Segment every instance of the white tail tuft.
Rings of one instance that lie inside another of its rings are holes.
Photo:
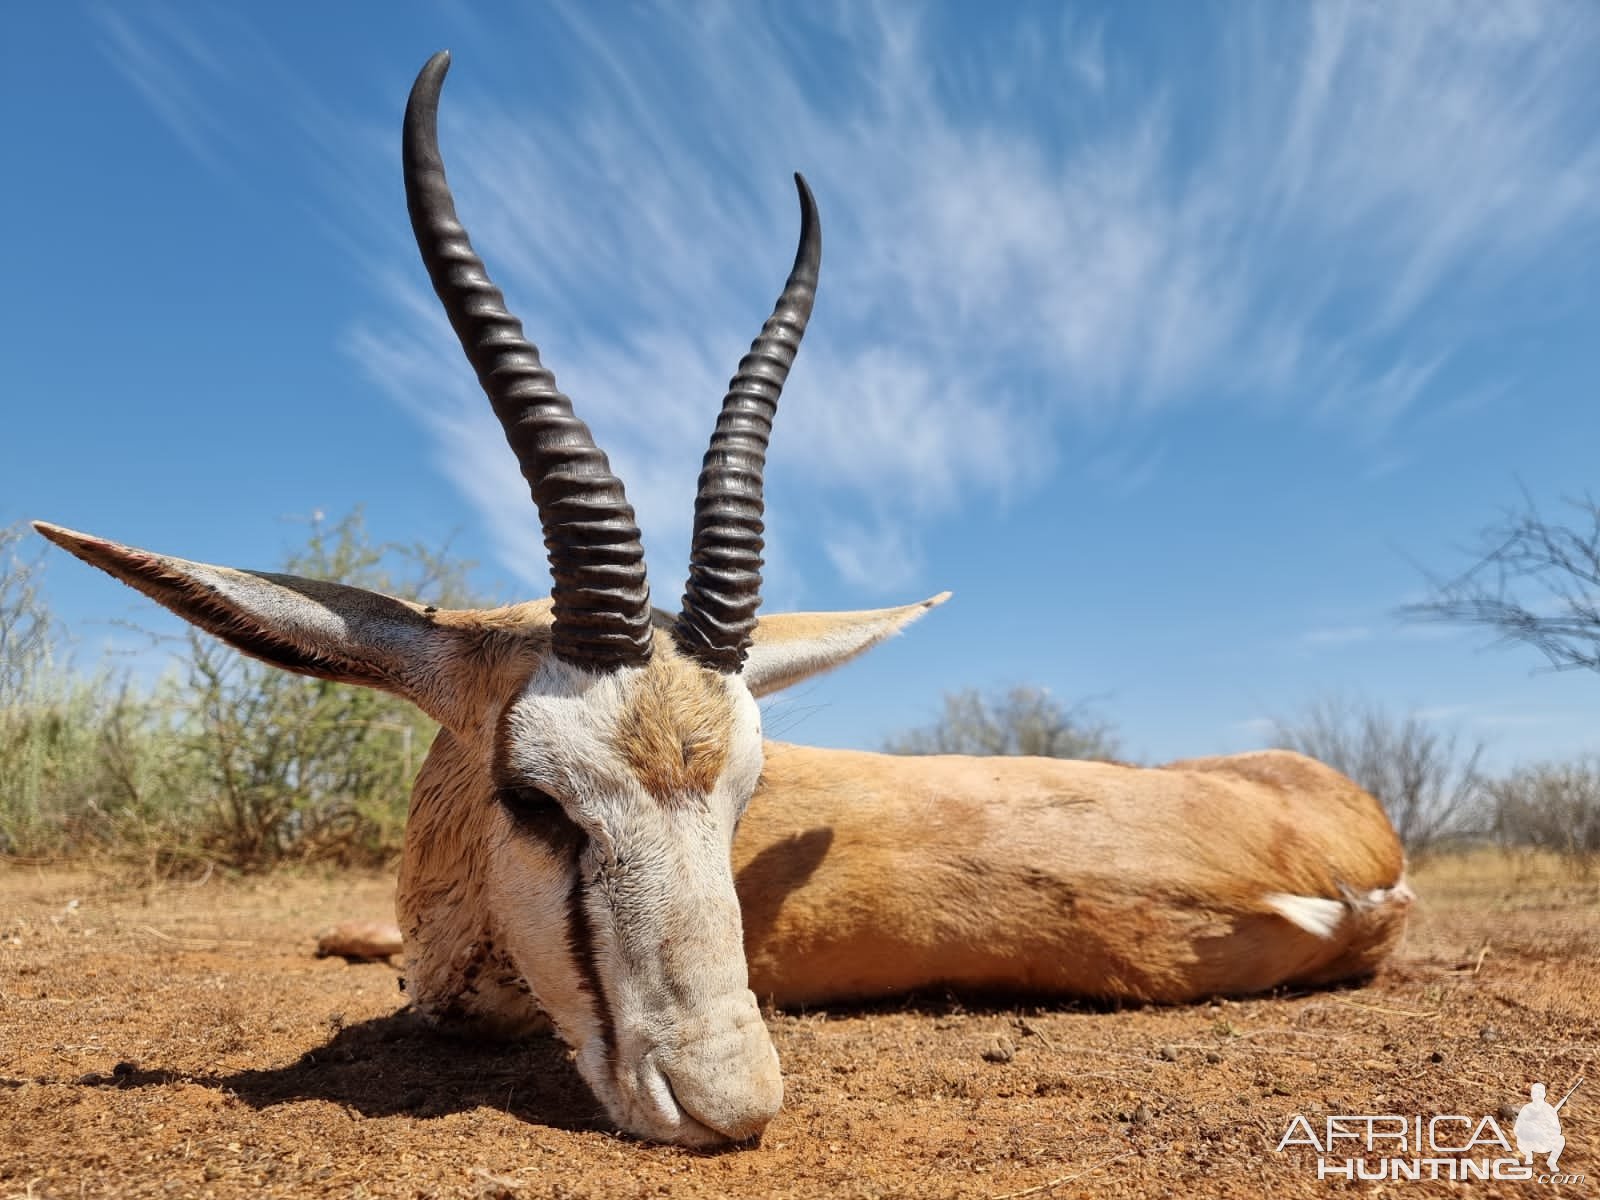
[[[1364,894],[1355,891],[1342,883],[1338,884],[1344,904],[1354,912],[1362,912],[1388,904],[1408,905],[1416,899],[1415,894],[1402,876],[1392,887],[1373,889]]]
[[[1325,939],[1330,939],[1348,910],[1346,904],[1338,900],[1279,893],[1264,896],[1265,903],[1277,913],[1304,931]]]

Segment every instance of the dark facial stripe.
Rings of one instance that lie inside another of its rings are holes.
[[[577,971],[580,987],[592,997],[608,1061],[616,1055],[616,1029],[598,966],[592,923],[585,906],[581,859],[589,838],[554,798],[538,789],[516,785],[509,764],[508,748],[513,700],[503,711],[497,723],[491,773],[496,782],[495,801],[511,816],[516,835],[540,842],[555,861],[566,863],[571,876],[566,908],[566,937],[568,952]]]
[[[591,994],[601,1028],[601,1034],[608,1062],[616,1060],[616,1029],[598,967],[592,923],[584,901],[584,890],[581,870],[575,869],[568,897],[568,946],[579,973],[582,987]]]

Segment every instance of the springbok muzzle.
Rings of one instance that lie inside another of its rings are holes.
[[[781,1108],[783,1092],[779,1060],[752,993],[744,990],[676,1021],[673,1036],[652,1043],[647,1026],[632,1035],[619,1029],[613,1080],[621,1111],[612,1113],[619,1123],[640,1137],[699,1148],[711,1148],[747,1140],[759,1135]]]

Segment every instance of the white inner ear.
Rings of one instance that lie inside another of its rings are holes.
[[[786,642],[762,647],[753,646],[748,656],[742,675],[752,695],[762,697],[834,668],[870,647],[875,639],[862,639],[849,630],[842,630],[813,639]]]
[[[946,591],[917,604],[862,612],[781,614],[760,620],[741,676],[753,695],[760,698],[841,665],[897,632],[950,597]]]

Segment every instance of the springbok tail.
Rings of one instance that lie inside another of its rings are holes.
[[[1271,893],[1264,897],[1264,903],[1272,910],[1302,930],[1326,940],[1334,937],[1347,916],[1359,916],[1391,905],[1408,906],[1415,898],[1415,894],[1402,876],[1392,887],[1359,892],[1339,882],[1340,899],[1335,899],[1279,893]]]

